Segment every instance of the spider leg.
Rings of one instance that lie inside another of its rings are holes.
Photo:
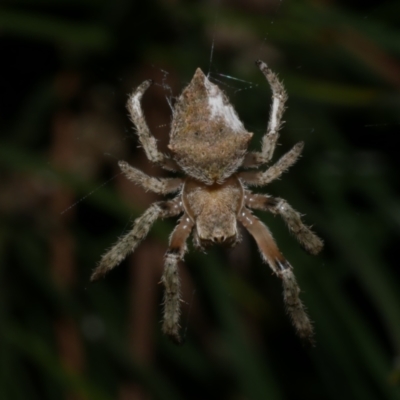
[[[258,60],[256,63],[266,78],[272,90],[272,103],[267,131],[262,140],[262,148],[261,152],[251,152],[247,154],[243,163],[243,167],[248,168],[256,167],[262,164],[268,163],[272,158],[279,135],[279,131],[282,124],[281,120],[285,109],[285,103],[287,99],[287,95],[282,83],[278,78],[276,74],[272,72],[264,62]]]
[[[280,252],[270,232],[266,226],[246,208],[244,207],[240,213],[238,219],[254,238],[258,246],[264,261],[267,262],[275,274],[282,279],[283,285],[283,291],[284,299],[287,311],[300,337],[309,340],[312,344],[313,329],[312,325],[307,315],[304,307],[299,297],[300,290],[298,286],[293,272],[293,268]]]
[[[168,170],[177,170],[178,167],[174,160],[159,151],[157,147],[156,140],[151,134],[145,119],[141,105],[141,100],[146,90],[150,87],[153,82],[152,80],[147,80],[142,83],[130,96],[127,103],[127,107],[132,121],[136,127],[139,140],[145,151],[147,158],[151,161],[159,165]]]
[[[131,166],[125,161],[119,161],[119,165],[122,171],[128,179],[132,181],[137,184],[141,185],[144,189],[149,190],[155,193],[160,194],[166,194],[178,191],[182,185],[183,181],[179,178],[157,178],[151,177],[147,175],[141,171]]]
[[[289,230],[296,238],[302,247],[310,254],[315,255],[321,251],[323,246],[323,241],[311,231],[311,229],[304,224],[301,219],[301,214],[295,210],[283,199],[266,195],[256,194],[246,191],[245,196],[245,203],[247,207],[270,212],[276,215],[280,215],[288,226]]]
[[[186,250],[186,241],[193,227],[193,223],[185,213],[174,230],[170,238],[170,242],[168,250],[165,256],[165,266],[161,281],[165,287],[164,296],[164,306],[162,328],[164,334],[168,335],[173,342],[177,344],[181,344],[181,339],[179,334],[180,296],[180,280],[178,270],[178,262],[182,260]]]
[[[258,172],[254,171],[250,172],[240,172],[236,175],[247,185],[254,186],[264,186],[268,184],[274,180],[278,178],[290,167],[297,161],[302,151],[304,144],[303,142],[299,142],[288,152],[281,157],[276,163],[263,172]]]
[[[182,212],[182,208],[180,204],[180,196],[172,200],[153,204],[139,217],[134,221],[132,230],[120,238],[103,256],[91,276],[90,280],[93,281],[97,280],[102,277],[108,272],[122,262],[130,253],[134,251],[138,244],[145,238],[154,222],[159,218],[162,218],[175,216]]]

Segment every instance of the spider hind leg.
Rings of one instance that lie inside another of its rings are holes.
[[[282,83],[274,72],[262,61],[258,60],[256,64],[264,75],[268,82],[272,90],[272,102],[267,130],[267,131],[262,140],[262,147],[261,152],[249,152],[246,156],[243,165],[246,168],[253,168],[267,163],[271,160],[275,150],[276,145],[279,135],[279,131],[282,125],[282,117],[285,110],[285,103],[288,97]]]
[[[153,84],[153,80],[147,80],[137,87],[133,93],[130,96],[127,103],[127,107],[132,121],[136,128],[139,140],[145,151],[147,158],[152,162],[168,170],[174,171],[178,169],[178,167],[174,160],[162,153],[158,149],[156,139],[151,134],[144,115],[141,104],[142,97],[149,87]]]

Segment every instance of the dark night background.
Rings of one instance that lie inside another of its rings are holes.
[[[331,399],[400,400],[400,285],[398,260],[400,221],[399,183],[400,75],[400,1],[282,0],[160,1],[96,0],[3,0],[0,10],[0,135],[0,214],[0,399],[68,399],[227,399],[232,400]],[[245,233],[242,244],[232,251],[214,247],[205,255],[194,250],[190,242],[188,254],[180,269],[183,282],[182,327],[187,341],[178,348],[161,335],[160,317],[162,294],[160,283],[164,254],[175,220],[159,221],[134,254],[99,283],[89,284],[90,274],[103,253],[157,197],[130,183],[119,172],[117,161],[123,158],[152,176],[166,176],[165,172],[147,162],[124,108],[129,92],[146,78],[157,82],[145,95],[143,105],[149,125],[162,150],[166,151],[171,113],[166,98],[177,96],[199,66],[210,75],[210,79],[226,91],[248,130],[254,132],[252,147],[258,148],[269,114],[270,88],[253,61],[260,58],[267,62],[284,82],[290,98],[276,158],[304,139],[304,156],[282,179],[259,191],[286,198],[325,241],[324,251],[315,258],[304,253],[279,218],[263,213],[256,214],[269,225],[281,249],[295,269],[302,292],[302,298],[315,325],[317,347],[303,347],[284,311],[280,282],[261,261],[253,240]]]

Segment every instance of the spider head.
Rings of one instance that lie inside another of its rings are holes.
[[[182,201],[185,212],[195,224],[194,232],[195,238],[195,243],[200,247],[205,247],[215,244],[220,244],[232,246],[238,242],[239,238],[237,223],[237,217],[238,213],[243,206],[243,187],[237,177],[231,177],[222,184],[207,185],[191,178],[186,179],[182,192]]]
[[[229,247],[233,246],[238,242],[239,238],[238,236],[236,219],[235,215],[231,213],[219,215],[219,217],[215,215],[210,220],[209,215],[203,214],[205,215],[200,214],[196,222],[196,238],[199,243],[200,247],[208,247],[215,244],[223,245]]]

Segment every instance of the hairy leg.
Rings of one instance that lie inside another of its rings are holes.
[[[154,222],[159,218],[171,217],[178,215],[183,211],[179,204],[180,200],[180,196],[170,201],[158,202],[153,204],[138,218],[134,221],[132,230],[120,238],[103,256],[91,276],[91,281],[94,281],[102,277],[108,272],[122,262],[130,253],[134,251],[138,244],[145,238]]]
[[[178,178],[157,178],[151,177],[147,175],[141,171],[131,166],[125,161],[119,161],[119,165],[122,171],[128,179],[137,184],[141,185],[144,189],[149,190],[155,193],[160,194],[166,194],[175,192],[179,190],[183,183],[182,179]]]
[[[283,285],[283,292],[285,304],[289,315],[300,337],[309,341],[312,343],[313,330],[312,325],[305,311],[305,309],[299,297],[300,290],[297,284],[292,267],[279,250],[270,232],[266,226],[246,208],[243,208],[238,219],[250,233],[254,238],[260,250],[263,260],[267,262],[275,274],[282,279]]]
[[[156,140],[151,134],[145,119],[141,105],[141,100],[145,92],[153,82],[152,80],[147,80],[140,85],[130,96],[127,105],[128,110],[132,121],[136,127],[139,140],[145,151],[147,158],[151,161],[169,170],[177,170],[178,168],[176,163],[158,150]]]
[[[242,172],[238,173],[238,177],[246,184],[250,186],[264,186],[268,184],[274,180],[278,178],[290,167],[297,161],[302,151],[304,146],[304,142],[299,142],[288,152],[281,157],[276,163],[263,172]]]
[[[180,260],[182,260],[186,250],[186,241],[193,227],[193,223],[185,213],[182,218],[171,235],[169,248],[165,257],[165,265],[162,280],[165,289],[164,296],[164,303],[163,322],[162,329],[164,333],[169,336],[174,343],[179,344],[182,342],[179,334],[180,298],[180,280],[178,270],[178,264]]]
[[[279,131],[282,124],[282,118],[285,108],[285,104],[287,97],[283,84],[279,80],[276,74],[272,72],[264,62],[258,60],[256,63],[266,78],[272,90],[272,103],[268,125],[267,131],[262,140],[262,148],[261,152],[252,152],[247,154],[245,159],[243,165],[246,168],[256,167],[262,164],[268,163],[272,158],[279,135]]]
[[[322,249],[323,245],[323,241],[311,231],[311,229],[302,222],[300,213],[293,209],[284,199],[276,198],[266,195],[256,194],[246,191],[245,196],[245,202],[246,206],[253,209],[257,209],[270,212],[276,215],[280,215],[287,225],[290,231],[295,237],[304,249],[311,254],[314,255],[318,254]]]

